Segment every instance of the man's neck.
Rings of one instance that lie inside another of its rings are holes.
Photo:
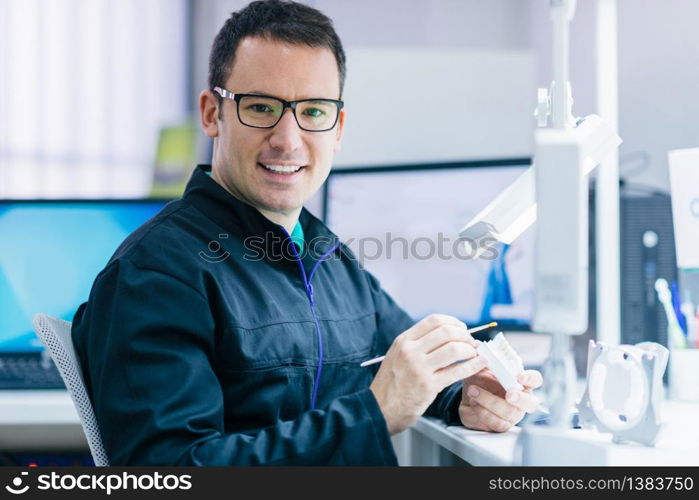
[[[259,211],[264,217],[278,225],[283,226],[286,231],[291,234],[299,218],[302,208],[300,207],[288,212],[278,212],[262,209],[249,203],[235,192],[227,187],[225,183],[218,177],[216,170],[212,169],[211,178],[226,190],[230,194],[240,201],[251,205]]]
[[[261,209],[256,207],[259,212],[268,219],[275,223],[284,227],[288,234],[291,234],[300,216],[301,208],[295,209],[294,211],[287,213],[274,212]]]

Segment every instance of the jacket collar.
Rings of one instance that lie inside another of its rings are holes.
[[[192,204],[204,214],[224,229],[243,238],[254,236],[261,237],[266,240],[273,236],[283,242],[287,235],[281,226],[269,220],[254,207],[237,199],[216,182],[206,173],[211,171],[211,165],[197,165],[185,189],[182,199]],[[299,219],[303,229],[306,243],[313,242],[308,251],[316,258],[327,251],[338,242],[339,238],[305,208],[303,208]]]

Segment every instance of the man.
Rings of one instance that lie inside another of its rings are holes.
[[[329,19],[316,10],[298,3],[274,1],[254,2],[231,16],[215,39],[210,60],[209,89],[199,96],[202,130],[213,139],[213,166],[198,166],[182,198],[171,203],[124,242],[95,281],[88,303],[81,305],[73,322],[73,334],[110,464],[283,465],[321,464],[375,465],[397,464],[389,436],[410,427],[422,413],[487,431],[506,431],[537,405],[531,390],[541,384],[539,372],[527,372],[521,379],[527,390],[506,395],[478,355],[462,321],[436,314],[414,324],[321,222],[301,207],[327,178],[335,151],[339,151],[346,114],[341,101],[345,70],[345,54]],[[380,367],[361,368],[359,362],[386,353]]]

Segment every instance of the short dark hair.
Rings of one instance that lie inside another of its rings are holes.
[[[215,86],[224,87],[233,65],[236,50],[241,40],[247,37],[260,36],[273,40],[294,44],[305,44],[311,47],[327,47],[333,52],[338,65],[341,99],[346,72],[346,57],[340,40],[334,29],[332,20],[316,9],[294,1],[276,0],[256,0],[240,10],[232,13],[215,38],[209,60],[209,86],[212,91]]]

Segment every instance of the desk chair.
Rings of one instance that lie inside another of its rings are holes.
[[[48,350],[67,388],[76,408],[87,439],[93,460],[96,466],[109,466],[108,461],[94,413],[92,405],[84,385],[80,364],[73,345],[71,333],[71,323],[45,314],[36,314],[33,319],[33,326],[36,333]]]

